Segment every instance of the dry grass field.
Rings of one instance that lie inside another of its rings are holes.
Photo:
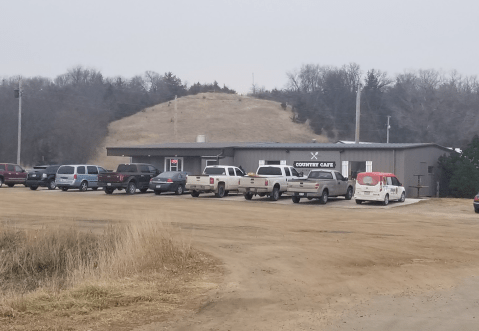
[[[98,281],[92,285],[79,282],[77,287],[57,293],[39,291],[19,297],[17,305],[4,295],[1,302],[0,329],[9,330],[338,330],[477,330],[479,314],[479,217],[473,212],[472,201],[459,199],[430,199],[407,205],[394,203],[386,207],[378,205],[356,206],[353,201],[336,199],[323,206],[313,202],[293,204],[286,197],[275,203],[262,198],[246,202],[243,197],[232,195],[221,200],[205,195],[195,199],[190,196],[156,195],[149,193],[130,196],[120,192],[110,195],[100,192],[50,191],[42,189],[31,191],[22,187],[8,188],[0,188],[2,227],[16,230],[70,229],[100,235],[110,226],[132,226],[137,229],[145,219],[148,224],[159,223],[168,230],[168,236],[197,254],[199,266],[190,271],[166,270],[158,273],[121,275],[110,281]]]
[[[315,139],[319,142],[328,142],[326,137],[314,134],[308,124],[296,124],[290,119],[293,115],[291,108],[282,109],[280,103],[252,98],[244,96],[216,93],[203,93],[197,95],[182,97],[177,100],[177,137],[174,132],[175,101],[163,103],[146,109],[134,115],[114,122],[109,125],[109,134],[99,147],[97,156],[92,159],[89,163],[102,165],[110,169],[116,169],[117,164],[128,161],[121,157],[106,157],[106,147],[152,144],[171,142],[195,142],[197,135],[206,135],[208,142],[306,142]]]

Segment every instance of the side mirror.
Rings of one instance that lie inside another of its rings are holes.
[[[343,177],[343,181],[348,181],[349,180],[348,177]]]

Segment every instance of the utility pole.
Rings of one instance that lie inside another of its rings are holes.
[[[389,134],[390,126],[389,121],[391,116],[387,116],[387,143],[389,143]]]
[[[356,102],[356,123],[355,142],[357,144],[359,144],[360,125],[360,102],[361,86],[359,82],[358,83],[357,95]]]
[[[22,85],[22,80],[20,77],[19,84],[18,94],[19,102],[18,121],[18,137],[17,144],[18,142],[17,149],[17,164],[20,165],[21,142],[21,118],[22,98],[22,90],[21,83]]]
[[[177,95],[175,95],[175,99],[174,112],[174,134],[175,142],[179,142],[177,140]]]

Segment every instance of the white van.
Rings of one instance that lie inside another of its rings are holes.
[[[98,188],[98,173],[108,172],[103,168],[96,165],[63,165],[58,168],[56,175],[56,186],[62,190],[62,191],[66,191],[71,188],[78,189],[81,191],[86,191],[89,187],[96,191]]]
[[[364,201],[381,201],[384,205],[388,205],[390,200],[395,200],[404,203],[406,194],[405,189],[394,174],[390,173],[374,172],[364,172],[362,173],[358,173],[356,183],[354,196],[357,204],[361,204]]]

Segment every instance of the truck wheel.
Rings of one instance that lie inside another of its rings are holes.
[[[389,196],[390,195],[386,194],[383,202],[381,203],[385,206],[387,206],[389,203]]]
[[[301,198],[298,196],[293,195],[292,198],[293,203],[299,203]]]
[[[61,188],[63,192],[64,190],[65,192],[68,191],[69,188],[67,187],[63,187]]]
[[[199,192],[194,190],[194,191],[191,192],[191,196],[194,197],[199,197],[200,193]]]
[[[328,192],[327,190],[323,190],[321,197],[319,199],[319,203],[322,204],[326,204],[328,201]]]
[[[15,184],[7,184],[7,186],[11,188],[12,186],[13,188]]]
[[[79,189],[79,190],[83,192],[86,191],[87,191],[88,187],[88,183],[86,181],[82,181],[84,182],[81,182]]]
[[[224,184],[219,184],[218,187],[218,193],[217,191],[216,195],[218,198],[223,198],[225,195],[225,188]]]
[[[243,194],[245,199],[247,200],[251,200],[253,196],[253,193],[249,192],[247,192]]]
[[[355,200],[356,204],[362,204],[363,200]]]
[[[0,187],[2,187],[4,180],[3,182],[3,178],[0,177]]]
[[[109,188],[105,188],[105,190],[104,190],[106,194],[112,194],[114,190],[115,189]]]
[[[56,186],[55,180],[49,180],[48,183],[48,188],[49,190],[53,190],[57,187]]]
[[[39,187],[37,186],[30,186],[31,191],[32,190],[35,190]]]
[[[178,195],[182,195],[184,192],[184,190],[182,185],[178,185],[177,189],[175,190],[175,194]]]
[[[161,193],[161,191],[157,190],[154,191],[155,195],[160,195]]]
[[[479,213],[479,208],[475,208],[475,213]]]
[[[353,195],[353,191],[352,187],[348,187],[347,192],[345,196],[346,201],[347,200],[351,200]]]
[[[129,182],[126,191],[127,194],[131,195],[136,193],[136,184],[133,182]]]
[[[148,189],[149,188],[143,188],[141,189],[140,190],[141,193],[146,193]]]
[[[405,200],[405,192],[402,192],[401,196],[399,200],[399,202],[404,202]]]
[[[274,187],[272,193],[270,195],[270,200],[272,201],[276,201],[278,200],[280,195],[279,196],[280,191],[279,193],[279,187]]]

